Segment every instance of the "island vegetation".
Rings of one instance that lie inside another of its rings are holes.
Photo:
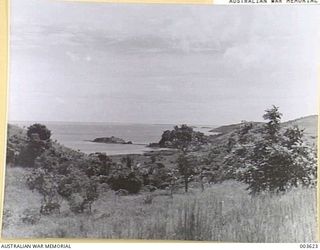
[[[110,137],[103,137],[95,138],[92,142],[103,143],[120,144],[132,144],[132,141],[126,141],[123,139],[116,137],[112,136]]]

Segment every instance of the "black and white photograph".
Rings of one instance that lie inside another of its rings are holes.
[[[242,6],[179,4],[114,3],[43,0],[10,0],[8,110],[3,215],[1,237],[5,239],[61,239],[141,240],[191,241],[250,243],[310,243],[318,241],[317,208],[317,153],[320,22],[320,8],[307,6]]]

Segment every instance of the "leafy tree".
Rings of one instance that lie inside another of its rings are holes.
[[[188,192],[188,186],[192,176],[195,172],[195,158],[189,155],[190,151],[198,148],[203,144],[207,143],[207,140],[203,133],[195,132],[192,127],[190,127],[184,124],[184,125],[174,127],[174,130],[170,131],[168,130],[164,132],[161,139],[159,143],[160,146],[171,147],[178,149],[181,152],[177,160],[177,169],[183,180],[185,189],[185,192]],[[171,182],[175,181],[176,176],[172,174]]]
[[[88,156],[56,144],[53,144],[43,152],[40,156],[36,158],[34,164],[35,168],[31,175],[29,176],[27,181],[29,188],[38,190],[44,197],[44,205],[41,207],[45,214],[47,210],[57,205],[55,200],[62,197],[67,200],[70,206],[70,210],[76,213],[81,213],[85,211],[91,211],[91,205],[98,197],[98,192],[97,187],[99,183],[99,177],[107,171],[104,167],[109,164],[109,159],[104,154],[92,155]],[[75,200],[74,197],[80,198]]]
[[[253,129],[246,126],[241,127],[236,136],[236,143],[231,150],[231,154],[226,160],[227,165],[229,165],[235,177],[248,184],[248,188],[253,195],[264,191],[275,192],[283,192],[300,185],[305,186],[311,186],[315,185],[316,179],[316,159],[315,150],[303,143],[303,131],[297,127],[288,128],[283,131],[281,128],[281,118],[282,114],[279,111],[278,107],[273,106],[271,109],[267,109],[263,117],[267,121],[262,127]]]
[[[193,150],[198,149],[202,145],[207,143],[207,139],[203,133],[194,131],[193,128],[184,124],[179,127],[180,126],[175,126],[173,130],[169,130],[165,131],[164,132],[160,141],[159,142],[160,147],[176,148],[182,151],[187,151],[191,149],[192,148]]]
[[[48,149],[51,147],[51,140],[50,142],[51,131],[47,129],[45,125],[39,124],[38,123],[31,125],[27,130],[27,138],[28,138],[25,145],[21,150],[16,160],[18,164],[28,167],[34,167],[36,158],[40,156]]]
[[[51,131],[44,125],[37,123],[36,123],[27,128],[27,136],[31,139],[33,139],[35,134],[37,134],[40,140],[49,140],[51,136]]]

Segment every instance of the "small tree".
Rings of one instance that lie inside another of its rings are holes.
[[[194,157],[192,157],[188,154],[192,146],[201,144],[206,143],[202,133],[194,132],[192,128],[186,125],[179,126],[175,126],[173,131],[170,132],[170,141],[173,147],[179,149],[180,153],[177,162],[177,168],[184,182],[185,192],[188,192],[188,186],[192,176],[195,172],[194,170],[195,164]],[[165,132],[163,138],[167,138],[169,133]]]
[[[182,176],[184,183],[185,192],[188,192],[188,187],[190,180],[191,182],[192,177],[195,173],[195,158],[184,153],[180,154],[177,160],[177,165],[179,172]]]

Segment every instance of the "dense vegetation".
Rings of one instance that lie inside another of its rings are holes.
[[[212,136],[207,136],[186,125],[176,126],[172,129],[164,132],[158,144],[161,147],[172,148],[168,151],[156,152],[139,156],[128,156],[111,157],[101,153],[97,153],[88,155],[68,148],[51,139],[51,131],[43,124],[33,124],[25,130],[9,125],[9,130],[7,148],[7,165],[23,167],[27,174],[25,180],[30,190],[35,190],[41,197],[38,203],[38,213],[44,216],[51,216],[59,213],[67,207],[72,214],[94,214],[93,207],[104,199],[105,195],[113,192],[117,196],[133,194],[138,197],[143,194],[144,205],[153,204],[154,197],[164,192],[172,198],[178,194],[182,198],[182,189],[187,198],[195,192],[203,192],[208,197],[208,185],[230,181],[242,182],[251,195],[262,197],[266,195],[283,194],[298,188],[313,188],[316,184],[316,148],[304,142],[304,131],[297,126],[285,127],[281,126],[282,113],[274,106],[264,112],[265,123],[244,123],[226,127],[222,133]],[[203,222],[206,217],[210,218],[208,210],[202,206],[202,201],[198,200],[187,205],[185,200],[177,208],[182,214],[176,216],[185,216],[191,220],[202,220],[189,223],[199,223],[197,227],[208,226],[208,228],[194,228],[192,232],[184,231],[184,235],[177,236],[176,239],[203,239],[224,240],[209,232],[210,225]],[[28,216],[23,216],[23,222],[33,224],[38,220],[37,212],[30,216],[27,211]],[[163,216],[173,216],[174,210]],[[153,235],[149,238],[167,238]],[[221,220],[225,219],[222,211],[220,211]],[[109,233],[103,233],[103,237],[110,237]],[[208,235],[203,234],[198,230],[206,231]],[[213,206],[219,206],[222,200]],[[202,197],[199,193],[194,197]],[[259,197],[256,202],[261,203]],[[171,226],[166,231],[172,230]],[[119,233],[119,237],[125,236]],[[198,216],[196,219],[191,216]],[[214,218],[212,223],[216,223]]]
[[[230,153],[226,160],[226,166],[234,173],[234,177],[248,185],[248,189],[254,194],[264,191],[273,192],[284,192],[294,187],[303,186],[315,186],[317,177],[316,170],[316,158],[315,150],[310,147],[303,142],[303,130],[296,126],[281,130],[280,124],[282,115],[279,111],[274,105],[271,109],[267,110],[263,117],[268,122],[255,129],[251,123],[244,123],[242,127],[229,139],[229,147]]]
[[[192,149],[194,151],[201,149],[202,146],[207,143],[207,138],[203,133],[192,130],[194,129],[184,124],[179,127],[180,126],[175,126],[173,130],[167,130],[163,132],[161,139],[158,143],[160,147],[181,149],[183,151]]]

